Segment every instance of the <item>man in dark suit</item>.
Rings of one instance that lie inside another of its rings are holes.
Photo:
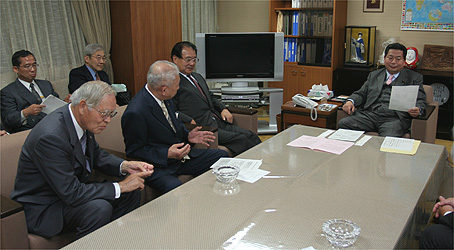
[[[152,174],[153,166],[143,162],[125,161],[100,149],[93,136],[103,131],[116,113],[115,93],[108,84],[98,81],[84,83],[71,97],[71,104],[60,108],[45,117],[30,133],[25,142],[20,155],[17,174],[14,189],[11,195],[12,199],[23,204],[28,230],[31,233],[46,237],[51,237],[61,232],[75,231],[78,239],[115,219],[140,206],[140,191],[144,186],[144,179]],[[121,176],[130,173],[125,179],[119,182],[107,182],[97,183],[88,181],[90,175],[94,169],[113,176]]]
[[[233,124],[233,117],[224,104],[215,98],[209,90],[204,78],[200,74],[193,72],[195,65],[198,60],[197,55],[197,49],[195,45],[189,42],[179,42],[173,48],[171,54],[172,60],[178,67],[180,71],[180,88],[174,98],[173,97],[180,118],[185,122],[190,123],[190,122],[206,126],[209,126],[218,128],[218,143],[226,147],[235,155],[237,155],[250,148],[262,142],[257,135],[251,131],[239,127]]]
[[[121,122],[125,143],[127,156],[141,159],[155,166],[155,173],[146,179],[146,183],[162,193],[168,192],[182,184],[177,177],[181,175],[199,175],[209,170],[211,165],[220,158],[228,156],[224,150],[202,149],[191,149],[190,143],[201,143],[207,145],[214,140],[213,133],[208,131],[200,131],[201,127],[197,127],[189,132],[180,120],[176,118],[174,104],[170,99],[175,95],[179,87],[178,67],[169,61],[157,61],[151,65],[147,75],[147,84],[134,97],[126,109],[122,117]]]
[[[68,86],[69,94],[71,94],[83,84],[89,81],[100,80],[110,84],[109,78],[106,72],[103,71],[104,66],[106,59],[105,51],[104,47],[98,44],[90,44],[85,47],[85,54],[84,58],[85,64],[80,67],[71,70],[69,76],[69,84]]]
[[[377,132],[382,136],[391,136],[400,137],[409,131],[412,118],[421,115],[426,104],[426,96],[423,87],[423,76],[418,73],[404,68],[407,49],[404,45],[398,43],[394,43],[387,46],[384,59],[385,69],[380,69],[370,73],[367,80],[360,89],[352,94],[343,106],[343,110],[351,116],[342,119],[339,123],[339,128],[358,130],[362,130],[368,132]],[[393,110],[388,109],[391,94],[392,86],[409,86],[414,85],[419,86],[416,104],[417,105],[406,112]]]
[[[48,81],[35,79],[36,77],[38,65],[34,56],[30,51],[21,50],[14,53],[12,57],[12,63],[14,72],[17,74],[18,78],[0,91],[1,99],[1,115],[2,123],[9,133],[13,133],[33,128],[38,122],[46,116],[46,114],[41,112],[45,105],[41,105],[42,99],[49,96],[51,94],[58,98],[59,96],[54,90],[50,82]]]
[[[433,211],[435,214],[434,219],[435,223],[427,227],[422,233],[419,243],[419,249],[454,249],[454,235],[453,231],[454,213],[454,198],[449,198],[445,199],[442,195],[439,198],[440,201],[434,206]]]

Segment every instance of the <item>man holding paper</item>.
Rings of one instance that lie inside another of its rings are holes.
[[[38,65],[34,56],[30,51],[21,50],[14,53],[12,57],[12,63],[14,72],[17,74],[18,78],[0,91],[1,95],[1,115],[2,123],[9,133],[13,133],[33,128],[38,122],[46,116],[46,113],[42,112],[42,109],[46,106],[41,104],[44,98],[45,98],[52,94],[56,97],[60,97],[54,90],[50,82],[45,80],[37,80],[36,77]]]
[[[339,122],[339,128],[358,130],[369,132],[378,132],[380,136],[391,136],[400,137],[409,131],[412,118],[420,115],[425,107],[426,103],[426,96],[423,87],[423,76],[411,70],[404,68],[406,55],[407,51],[404,45],[398,43],[394,43],[387,46],[384,59],[385,69],[381,69],[371,72],[363,86],[349,97],[343,106],[343,110],[350,115]],[[418,86],[416,101],[413,107],[406,111],[401,111],[390,109],[390,103],[392,90],[393,86],[412,86],[410,85]]]

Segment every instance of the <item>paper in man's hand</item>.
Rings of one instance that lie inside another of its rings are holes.
[[[389,108],[390,109],[392,110],[403,111],[405,112],[412,108],[416,106],[416,103],[419,87],[418,85],[412,85],[408,86],[392,86],[392,90],[390,99]]]

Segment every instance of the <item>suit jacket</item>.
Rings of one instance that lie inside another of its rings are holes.
[[[4,125],[8,132],[13,133],[33,128],[38,122],[46,116],[46,114],[42,112],[37,115],[31,115],[26,118],[27,122],[24,126],[21,121],[21,111],[33,104],[38,104],[35,96],[17,79],[16,80],[0,90],[1,100],[1,112],[2,124]],[[51,94],[57,97],[60,97],[54,90],[50,82],[48,81],[35,79],[35,81],[45,98]]]
[[[23,204],[29,232],[48,237],[58,234],[62,229],[64,224],[63,217],[63,210],[65,206],[77,206],[96,199],[111,201],[115,200],[115,190],[113,184],[109,182],[99,183],[87,183],[89,173],[86,168],[86,160],[67,106],[65,105],[48,115],[32,130],[26,139],[20,155],[14,189],[11,195],[12,199]],[[87,131],[87,145],[86,152],[89,159],[91,169],[98,169],[106,174],[120,176],[120,165],[123,160],[107,153],[100,149],[94,138],[93,134]]]
[[[382,91],[386,76],[386,70],[387,69],[383,68],[370,73],[366,81],[361,88],[353,93],[349,98],[350,99],[354,100],[355,106],[361,109],[368,109],[379,97]],[[418,73],[405,68],[400,72],[398,77],[394,81],[393,86],[399,86],[418,85],[419,89],[417,98],[416,107],[424,110],[426,103],[426,96],[423,87],[423,76]],[[404,127],[410,127],[412,117],[408,113],[403,111],[395,111],[397,115],[403,124]]]
[[[94,81],[93,77],[85,64],[80,67],[76,68],[75,68],[70,71],[68,89],[70,94],[71,94],[82,85],[87,82],[90,81]],[[109,78],[106,72],[104,71],[99,71],[98,74],[101,80],[111,85]]]
[[[177,119],[175,115],[175,108],[173,102],[169,100],[164,101],[176,130],[174,131],[165,117],[160,106],[147,90],[145,85],[134,97],[129,104],[124,113],[121,120],[122,130],[124,138],[126,150],[126,156],[134,158],[138,158],[152,164],[159,169],[153,173],[152,178],[158,178],[163,175],[174,173],[179,167],[182,161],[175,159],[168,159],[168,148],[174,144],[184,142],[188,143],[188,131],[181,120]],[[189,155],[195,157],[201,154],[204,150],[196,149],[192,149]]]
[[[204,78],[199,73],[192,73],[199,84],[204,93],[207,98],[204,97],[200,92],[187,78],[180,74],[180,87],[173,99],[179,114],[179,118],[188,123],[193,119],[195,120],[197,124],[201,124],[207,126],[218,127],[216,120],[214,119],[213,112],[221,119],[221,111],[226,108],[222,102],[216,99],[210,91]]]

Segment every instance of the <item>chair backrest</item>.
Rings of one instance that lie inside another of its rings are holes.
[[[23,131],[9,135],[1,136],[0,139],[0,146],[1,150],[0,157],[1,192],[2,196],[9,197],[14,187],[15,178],[16,178],[18,162],[22,147],[26,138],[31,130]]]
[[[123,136],[121,126],[121,118],[127,106],[128,105],[124,105],[117,108],[117,114],[111,121],[103,132],[95,136],[95,140],[97,141],[101,148],[109,149],[115,151],[124,153],[125,151],[124,137]]]
[[[429,85],[423,85],[424,90],[426,94],[426,100],[427,104],[431,103],[433,100],[433,88]]]

